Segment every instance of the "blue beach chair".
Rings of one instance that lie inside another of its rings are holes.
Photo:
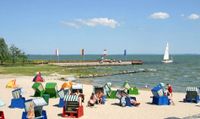
[[[24,96],[23,98],[22,95],[22,90],[23,89],[19,88],[17,89],[16,89],[12,91],[13,99],[11,99],[11,105],[8,107],[13,108],[24,108],[25,104],[24,106],[25,100]]]
[[[164,87],[164,83],[161,83],[155,87],[151,89],[151,91],[153,95],[153,97],[152,104],[161,105],[169,105],[170,104],[170,100],[169,100],[168,96],[166,96],[164,92],[165,92]]]
[[[36,99],[27,100],[25,103],[25,110],[22,114],[22,119],[27,119],[31,118],[40,119],[47,119],[47,115],[45,110],[43,110],[43,106],[46,106],[47,105],[46,101],[42,98],[34,98]]]
[[[200,92],[199,88],[195,87],[187,87],[186,90],[186,95],[184,101],[185,102],[193,102],[198,103],[200,100],[199,92]]]

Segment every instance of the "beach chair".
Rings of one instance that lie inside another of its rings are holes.
[[[63,106],[63,110],[62,117],[78,118],[82,116],[83,116],[84,113],[83,108],[82,102],[80,98],[76,95],[65,95],[64,99],[65,103],[64,108]]]
[[[64,97],[65,95],[69,95],[69,89],[67,90],[68,89],[62,90],[62,88],[59,92],[58,90],[58,96],[60,97],[58,107],[63,107],[64,105]]]
[[[16,79],[10,81],[6,84],[6,88],[16,88],[17,87],[16,83]]]
[[[45,90],[45,94],[49,94],[51,99],[52,98],[54,98],[52,97],[57,98],[58,97],[57,90],[57,83],[49,82],[51,83],[46,83]]]
[[[0,111],[0,119],[5,119],[4,114],[4,112],[2,111]],[[4,106],[5,104],[1,99],[0,102],[0,107]]]
[[[77,96],[81,97],[82,102],[84,102],[84,97],[85,99],[83,92],[83,85],[81,84],[74,84],[73,86],[72,84],[71,93],[74,94],[78,92],[81,93]]]
[[[72,86],[71,91],[72,93],[76,93],[78,89],[80,93],[83,93],[83,85],[81,84],[75,84],[73,85]]]
[[[117,91],[115,90],[111,90],[111,88],[109,84],[107,82],[104,86],[104,89],[106,93],[107,98],[112,99],[116,99],[117,98],[116,95]]]
[[[20,88],[13,90],[12,93],[13,98],[11,100],[11,105],[8,107],[13,108],[24,108],[25,99],[26,98],[22,97],[22,89]]]
[[[45,92],[45,90],[42,84],[43,83],[37,82],[35,82],[32,86],[32,87],[35,91],[34,97],[42,97]]]
[[[2,111],[0,111],[0,119],[5,119],[4,112]]]
[[[128,94],[133,95],[138,95],[139,93],[138,89],[135,87],[131,87],[128,82],[124,82],[123,87],[124,88],[126,89]]]
[[[195,87],[187,87],[186,90],[186,95],[184,101],[185,102],[194,102],[198,103],[200,100],[199,92],[199,88]]]
[[[151,91],[153,95],[153,97],[152,104],[161,105],[169,105],[170,103],[170,99],[169,101],[168,95],[167,97],[164,93],[163,87],[159,85],[157,85],[157,86],[151,89]]]
[[[47,115],[45,110],[43,110],[43,106],[46,106],[47,104],[46,102],[43,98],[39,97],[41,98],[30,99],[32,100],[27,100],[25,103],[25,110],[22,114],[22,119],[28,119],[32,118],[37,119],[47,119]]]

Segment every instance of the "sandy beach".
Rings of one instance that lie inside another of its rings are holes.
[[[104,105],[95,105],[97,106],[91,108],[86,106],[93,89],[92,85],[84,84],[84,90],[83,90],[86,97],[85,103],[83,104],[84,106],[84,116],[79,119],[136,119],[160,119],[172,117],[181,118],[199,114],[199,112],[200,106],[194,103],[183,103],[182,101],[186,94],[182,93],[174,93],[174,98],[175,106],[171,105],[167,106],[162,106],[152,105],[151,103],[152,99],[149,97],[152,96],[150,89],[149,91],[140,90],[140,95],[136,96],[138,101],[142,104],[138,107],[121,107],[114,104],[119,102],[119,100],[117,99],[107,99],[106,104]],[[4,111],[4,112],[6,119],[21,119],[22,113],[25,109],[12,109],[7,106],[9,106],[11,102],[12,96],[11,91],[14,89],[10,89],[6,88],[6,84],[9,80],[13,79],[17,79],[17,84],[18,86],[23,88],[25,91],[24,97],[27,99],[31,99],[33,97],[30,97],[34,94],[34,90],[31,87],[33,83],[32,80],[33,77],[27,76],[2,75],[1,75],[0,78],[0,99],[6,103],[6,105],[2,107],[0,107],[0,110]],[[55,106],[59,102],[59,98],[53,98],[55,99],[50,99],[50,101],[49,105],[43,108],[47,111],[48,119],[59,119],[63,118],[59,115],[62,113],[62,108],[57,108],[59,107]],[[56,82],[58,85],[59,90],[63,81],[50,79],[46,79],[46,81],[43,85],[47,82]]]

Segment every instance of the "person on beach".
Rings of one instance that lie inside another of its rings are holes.
[[[84,97],[85,97],[83,93],[79,93],[81,92],[78,90],[76,90],[76,92],[74,94],[81,98],[81,99],[84,104]]]
[[[140,104],[141,103],[137,102],[135,97],[130,97],[125,93],[121,93],[121,97],[120,102],[123,107],[127,106],[126,105],[126,98],[129,98],[130,99],[130,103],[134,106],[139,106]]]
[[[98,91],[96,94],[97,98],[97,104],[104,104],[105,102],[104,97],[103,99],[104,93],[102,91]]]
[[[95,94],[93,92],[90,97],[90,100],[88,102],[88,106],[92,106],[91,107],[95,105],[97,101],[97,98]]]
[[[170,104],[176,105],[175,104],[172,98],[173,96],[173,90],[171,85],[169,84],[167,84],[167,95],[170,100]]]

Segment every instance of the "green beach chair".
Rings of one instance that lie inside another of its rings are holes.
[[[138,95],[139,93],[138,89],[135,87],[131,87],[127,81],[125,83],[124,81],[123,88],[125,88],[126,89],[128,94],[133,95]]]
[[[49,82],[50,83],[46,83],[45,90],[45,94],[49,94],[51,99],[52,98],[54,98],[52,97],[57,98],[58,97],[57,88],[57,83]]]
[[[112,90],[110,86],[112,86],[107,83],[104,85],[104,86],[104,89],[106,93],[108,99],[116,99],[117,97],[116,98],[117,91],[116,90]]]
[[[45,92],[44,88],[42,84],[43,83],[37,82],[35,82],[32,86],[32,87],[35,91],[34,97],[42,97]]]

